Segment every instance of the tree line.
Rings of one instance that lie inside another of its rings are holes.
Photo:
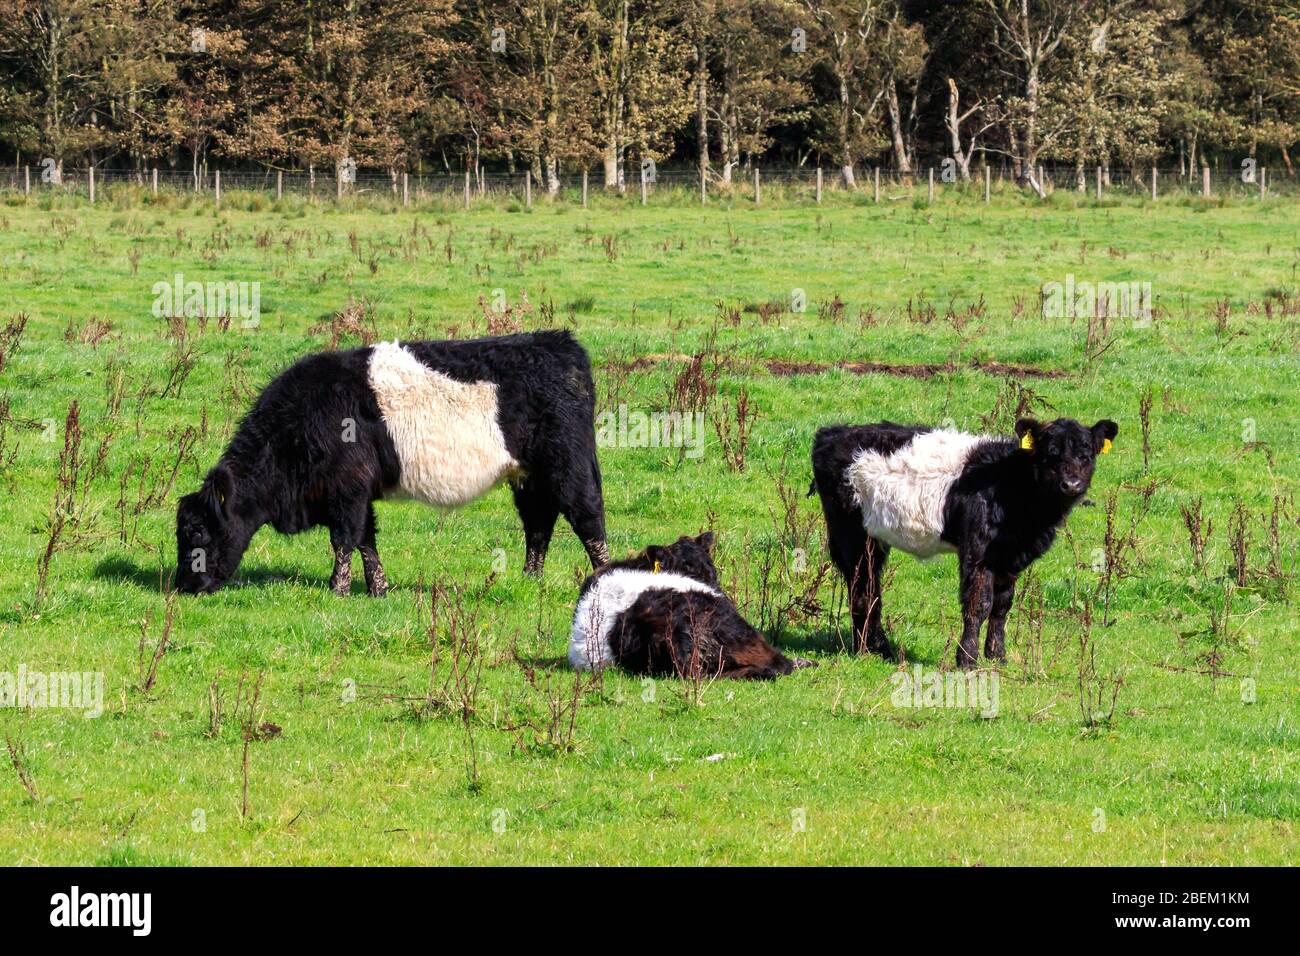
[[[828,167],[849,186],[867,163],[909,174],[923,161],[940,162],[965,179],[976,164],[995,164],[1031,186],[1042,163],[1086,169],[1172,163],[1189,176],[1202,166],[1230,167],[1248,158],[1294,175],[1292,152],[1300,139],[1300,0],[561,0],[0,0],[0,147],[18,163],[126,168],[247,168],[410,171],[529,170],[544,189],[558,190],[562,174],[588,168],[615,188],[644,163],[683,165],[724,184],[754,163]]]

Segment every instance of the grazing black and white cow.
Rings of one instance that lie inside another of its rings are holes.
[[[381,597],[388,588],[377,550],[374,499],[403,496],[448,508],[468,503],[503,481],[509,480],[526,535],[526,572],[540,574],[557,517],[563,514],[584,544],[594,568],[607,562],[602,489],[594,431],[594,390],[588,354],[567,331],[548,331],[475,340],[396,342],[306,356],[274,379],[262,392],[199,491],[182,498],[178,508],[178,589],[193,593],[216,591],[233,575],[253,534],[266,523],[285,535],[328,526],[335,560],[331,585],[340,595],[350,592],[352,552],[360,549],[369,594]]]
[[[721,592],[712,556],[714,533],[708,532],[695,538],[682,537],[673,545],[649,547],[639,555],[600,568],[583,583],[573,623],[568,657],[572,666],[581,670],[600,669],[612,663],[632,673],[702,678],[772,679],[814,663],[785,657],[742,617],[735,605]]]
[[[884,422],[862,426],[834,426],[818,430],[812,451],[813,487],[822,500],[832,559],[848,583],[856,651],[868,650],[890,657],[890,645],[881,625],[881,579],[891,547],[925,558],[954,551],[959,557],[963,630],[957,653],[958,666],[971,667],[977,664],[979,630],[988,619],[985,654],[989,659],[1005,660],[1005,621],[1013,600],[1017,575],[1049,549],[1061,524],[1089,487],[1098,454],[1108,452],[1119,426],[1105,419],[1090,428],[1067,418],[1044,424],[1025,418],[1015,424],[1016,439]]]

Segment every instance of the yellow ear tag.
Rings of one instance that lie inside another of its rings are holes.
[[[1100,452],[1102,454],[1109,454],[1112,448],[1112,440],[1106,437],[1103,442]]]
[[[1025,432],[1021,439],[1020,448],[1027,451],[1033,449],[1033,438],[1031,432]]]
[[[656,574],[660,573],[661,565],[660,561],[656,560],[653,567],[653,573]]]
[[[224,506],[225,498],[224,494],[219,491],[218,494],[219,499],[219,503]]]

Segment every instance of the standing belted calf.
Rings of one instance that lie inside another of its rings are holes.
[[[977,664],[979,630],[988,619],[985,654],[989,659],[1005,659],[1005,624],[1020,573],[1049,549],[1061,524],[1089,487],[1098,454],[1108,452],[1119,426],[1105,419],[1090,428],[1067,418],[1045,424],[1025,418],[1015,424],[1016,440],[883,422],[864,426],[833,426],[817,431],[812,456],[815,489],[822,501],[832,559],[848,583],[856,649],[890,655],[890,645],[881,625],[881,579],[891,547],[925,558],[955,552],[959,559],[963,630],[957,653],[958,666],[971,667]]]
[[[542,332],[466,341],[395,342],[306,356],[266,386],[200,490],[181,499],[178,509],[178,589],[192,593],[215,591],[232,577],[254,533],[266,523],[287,535],[322,525],[329,528],[335,563],[331,584],[338,594],[350,592],[352,553],[360,549],[369,593],[381,597],[388,588],[377,550],[374,499],[406,496],[446,508],[470,502],[501,482],[509,480],[526,535],[526,572],[540,574],[557,517],[563,514],[583,542],[594,568],[608,561],[601,482],[594,431],[594,391],[588,355],[568,332]]]

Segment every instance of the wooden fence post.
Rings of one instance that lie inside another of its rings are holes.
[[[1208,199],[1211,195],[1211,186],[1210,169],[1208,165],[1202,167],[1202,196]]]
[[[88,169],[89,200],[92,205],[95,201],[95,188],[94,167],[90,166]]]
[[[643,164],[640,169],[640,187],[641,203],[643,206],[647,205],[647,191],[648,189],[646,169]]]
[[[1267,190],[1266,184],[1267,172],[1267,168],[1261,166],[1259,172],[1259,197],[1262,202],[1265,199]]]
[[[928,167],[928,202],[933,204],[935,190],[934,171],[934,167]]]
[[[1151,171],[1151,197],[1152,201],[1156,201],[1158,197],[1157,183],[1158,175],[1157,167],[1152,166]]]
[[[822,201],[823,181],[823,173],[822,169],[819,165],[816,170],[816,203],[820,205]]]
[[[30,195],[30,166],[24,166],[24,195]]]
[[[873,202],[879,203],[880,199],[880,169],[877,165],[874,170],[874,179]]]
[[[754,172],[754,200],[756,206],[761,204],[761,192],[760,171],[758,167],[755,167]]]
[[[276,183],[276,196],[277,200],[281,200],[283,196],[283,170],[277,170]]]
[[[469,210],[471,202],[471,171],[467,164],[465,171],[464,196],[464,200],[465,208]]]
[[[588,170],[584,168],[582,175],[582,204],[583,208],[587,208],[588,204],[588,178],[589,174]]]
[[[1102,168],[1099,164],[1096,168],[1095,195],[1096,200],[1100,200],[1102,196],[1103,182],[1103,175]]]
[[[407,171],[403,171],[402,176],[402,203],[404,207],[409,206],[409,174]]]
[[[699,179],[700,193],[700,200],[702,205],[707,205],[707,169],[701,166]]]
[[[530,208],[532,201],[532,184],[531,171],[530,169],[525,172],[525,194],[526,206]]]
[[[158,170],[156,166],[151,169],[151,190],[152,194],[157,195],[158,191]]]
[[[984,169],[984,199],[986,204],[990,202],[991,196],[991,168],[985,164]]]

